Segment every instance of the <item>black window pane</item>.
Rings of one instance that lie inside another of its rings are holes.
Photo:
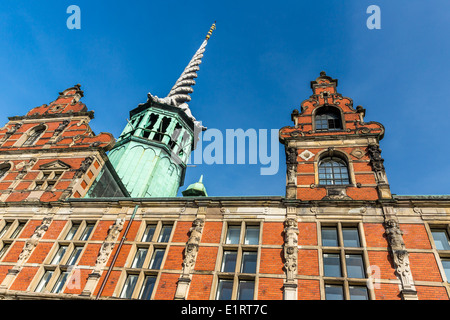
[[[446,230],[440,229],[433,229],[431,230],[435,245],[437,250],[450,250],[450,248],[448,236]]]
[[[241,281],[239,282],[239,286],[238,299],[241,300],[253,300],[254,294],[254,282],[252,281]]]
[[[258,244],[259,242],[259,226],[247,226],[246,228],[246,232],[244,242],[245,244],[254,245]]]
[[[147,225],[142,238],[141,241],[144,242],[150,242],[152,240],[156,227],[156,225]]]
[[[80,238],[81,241],[87,241],[94,227],[94,224],[87,224]]]
[[[239,243],[240,235],[240,226],[229,226],[228,229],[226,241],[227,244],[237,244]]]
[[[368,300],[368,292],[366,287],[358,286],[349,286],[350,298],[352,300]]]
[[[159,242],[168,242],[171,234],[172,229],[172,225],[163,225],[158,241]]]
[[[365,274],[364,269],[363,260],[361,255],[346,255],[347,276],[351,278],[365,278]]]
[[[243,254],[242,261],[242,265],[241,272],[244,273],[256,273],[256,267],[257,257],[257,253],[255,252],[244,252]]]
[[[146,300],[150,300],[153,290],[155,284],[156,278],[155,276],[147,276],[144,281],[144,283],[140,294],[139,299]]]
[[[344,242],[344,246],[347,247],[360,247],[360,245],[358,229],[356,228],[355,228],[346,227],[342,229]]]
[[[343,290],[342,286],[334,285],[327,285],[326,284],[325,289],[326,300],[342,300],[344,299]]]
[[[147,254],[148,249],[146,248],[139,248],[136,252],[131,268],[141,268],[143,265],[145,258]]]
[[[325,185],[338,185],[349,184],[348,170],[347,165],[342,159],[336,158],[325,158],[320,161],[319,166],[319,183]]]
[[[164,256],[165,250],[163,249],[156,249],[153,254],[151,263],[150,268],[151,269],[159,269],[161,265]]]
[[[220,280],[219,282],[217,296],[217,300],[231,300],[233,284],[233,281],[231,280]]]
[[[450,259],[442,259],[442,263],[444,270],[445,273],[447,278],[447,282],[449,282],[450,284]]]
[[[341,277],[341,273],[340,258],[339,254],[325,254],[323,255],[324,267],[324,272],[325,276],[332,277]]]
[[[222,265],[222,272],[235,272],[236,262],[237,256],[237,252],[235,251],[225,251],[224,253]]]
[[[136,275],[128,275],[124,286],[120,295],[120,298],[131,298],[132,295],[137,282],[138,276]]]
[[[338,246],[337,228],[335,227],[323,227],[322,230],[322,245],[325,246],[331,246],[335,247]]]

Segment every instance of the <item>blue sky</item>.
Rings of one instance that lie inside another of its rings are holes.
[[[28,1],[3,0],[0,9],[0,116],[6,124],[8,116],[23,115],[31,108],[54,100],[60,91],[77,83],[81,84],[85,94],[83,101],[96,115],[91,125],[95,132],[110,132],[117,138],[125,125],[130,110],[146,100],[148,91],[162,98],[166,95],[203,40],[212,22],[217,21],[217,28],[208,44],[190,105],[192,112],[206,127],[220,129],[277,129],[291,124],[290,115],[293,109],[299,109],[300,103],[312,94],[309,84],[323,70],[339,81],[338,91],[366,109],[366,121],[379,121],[386,127],[385,137],[380,143],[392,192],[398,194],[449,194],[450,173],[448,127],[450,101],[449,22],[450,2],[445,0],[413,1],[396,0],[250,1],[86,1],[82,0]],[[198,165],[188,169],[183,190],[202,175],[210,196],[285,195],[285,166],[284,147],[279,144],[280,168],[277,175],[260,175],[260,165]],[[370,30],[366,27],[367,7],[373,4],[381,8],[381,30]],[[67,7],[73,4],[81,8],[81,30],[71,30],[66,27]]]

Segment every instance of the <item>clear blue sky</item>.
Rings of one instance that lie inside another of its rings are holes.
[[[339,81],[338,91],[366,109],[366,121],[379,121],[386,127],[386,136],[380,143],[392,192],[398,194],[449,194],[450,166],[450,146],[448,130],[450,113],[449,76],[450,72],[449,1],[361,0],[285,1],[195,1],[89,1],[81,0],[29,1],[3,0],[0,7],[0,116],[2,125],[7,122],[7,116],[23,115],[31,108],[54,100],[60,91],[79,82],[86,95],[82,101],[96,113],[91,125],[96,133],[109,132],[118,137],[126,123],[130,110],[146,100],[148,91],[164,98],[202,41],[212,22],[217,19],[217,28],[208,44],[190,105],[192,112],[207,128],[225,129],[277,129],[291,124],[290,113],[312,94],[309,84],[323,70]],[[280,170],[276,176],[260,176],[260,165],[200,165],[188,169],[184,189],[202,174],[210,196],[253,195],[285,195],[285,164],[284,147],[280,144]],[[67,7],[73,4],[81,8],[81,30],[70,30],[66,27]],[[366,8],[373,3],[381,8],[381,30],[368,30]]]

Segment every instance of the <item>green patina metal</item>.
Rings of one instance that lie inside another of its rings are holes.
[[[190,185],[189,186],[186,190],[182,192],[182,195],[186,197],[187,196],[202,196],[206,197],[208,196],[206,190],[206,189],[203,183],[203,176],[202,174],[199,181]]]
[[[109,158],[119,177],[132,197],[169,197],[177,195],[179,187],[183,185],[187,161],[193,148],[194,126],[192,121],[186,117],[181,109],[174,107],[149,101],[131,112],[132,117],[126,126],[113,149],[109,152]]]
[[[125,187],[130,197],[135,198],[160,197],[176,197],[178,190],[183,184],[188,160],[198,138],[199,131],[206,130],[193,116],[187,103],[191,100],[190,95],[193,91],[193,87],[205,49],[212,32],[216,28],[213,23],[206,37],[169,93],[165,98],[159,98],[149,93],[147,102],[130,111],[130,119],[125,127],[116,144],[108,154],[109,160],[121,182]],[[110,190],[105,191],[100,187],[110,185],[111,179],[104,179],[100,176],[97,190],[89,194],[110,196],[116,194]],[[202,195],[206,196],[206,190]]]

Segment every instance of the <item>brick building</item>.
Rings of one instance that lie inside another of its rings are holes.
[[[280,141],[286,147],[286,195],[266,197],[208,197],[201,181],[188,187],[180,198],[173,195],[183,183],[187,157],[195,147],[196,131],[203,130],[187,106],[195,76],[213,27],[169,95],[162,99],[149,94],[147,102],[130,111],[130,121],[117,141],[108,133],[94,134],[88,124],[94,114],[79,100],[84,96],[79,84],[62,92],[54,102],[33,109],[24,116],[13,116],[0,131],[0,297],[4,299],[109,299],[195,300],[238,299],[271,300],[329,300],[333,299],[398,300],[449,300],[450,257],[449,232],[450,196],[404,196],[391,194],[381,155],[380,142],[385,132],[381,123],[364,121],[365,110],[337,92],[337,81],[323,73],[311,83],[313,94],[290,115],[294,125],[280,129]]]

